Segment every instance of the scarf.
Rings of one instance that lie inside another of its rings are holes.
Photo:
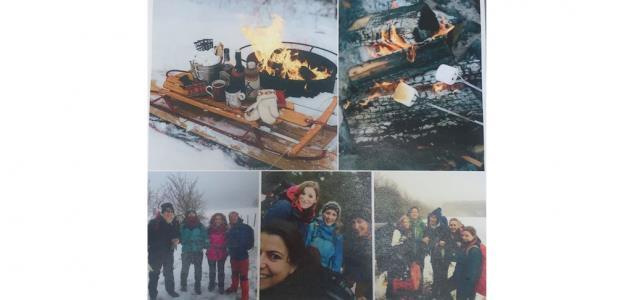
[[[199,220],[197,216],[193,217],[187,217],[185,223],[188,228],[191,229],[195,228],[198,225],[199,221]]]
[[[296,194],[298,190],[298,186],[293,186],[287,190],[287,199],[290,203],[296,214],[296,217],[305,223],[308,224],[312,222],[314,218],[317,202],[310,207],[306,209],[302,208],[300,201],[297,201]]]

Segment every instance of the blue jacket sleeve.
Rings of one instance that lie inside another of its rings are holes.
[[[342,235],[338,235],[336,239],[335,251],[334,258],[333,271],[339,273],[341,272],[343,261],[343,240],[344,240]]]
[[[290,215],[291,206],[287,201],[283,200],[278,200],[267,212],[265,216],[265,225],[270,224],[273,220],[278,219],[282,219],[287,220]]]
[[[307,225],[307,230],[305,240],[305,246],[309,246],[312,241],[313,236],[314,226],[316,225],[315,221]]]
[[[481,275],[482,267],[482,254],[480,248],[474,247],[469,250],[469,273],[468,278],[475,284],[479,279]]]
[[[252,228],[250,226],[245,224],[246,228],[245,233],[246,235],[244,240],[246,241],[245,248],[247,251],[253,248],[254,246],[254,232]]]

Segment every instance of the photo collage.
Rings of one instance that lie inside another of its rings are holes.
[[[487,253],[484,107],[485,3],[479,0],[153,0],[150,4],[149,88],[148,107],[148,156],[147,243],[148,299],[349,299],[366,300],[399,299],[486,299]]]

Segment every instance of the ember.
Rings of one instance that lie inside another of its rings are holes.
[[[435,93],[438,93],[442,91],[446,88],[446,84],[441,82],[437,82],[432,85],[432,88]]]
[[[282,32],[284,25],[284,21],[280,16],[274,15],[272,24],[268,26],[255,28],[247,27],[242,28],[243,35],[250,41],[255,53],[260,66],[260,71],[268,74],[272,76],[277,76],[284,79],[295,80],[303,80],[307,79],[318,80],[329,78],[332,74],[327,70],[312,66],[306,61],[298,58],[298,53],[295,53],[285,47],[282,42]]]

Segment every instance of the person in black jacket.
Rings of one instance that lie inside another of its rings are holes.
[[[241,300],[249,300],[249,286],[248,273],[249,265],[248,252],[254,245],[254,230],[248,225],[243,223],[243,221],[237,212],[233,211],[229,215],[230,228],[226,235],[227,246],[230,257],[232,273],[232,282],[230,287],[225,290],[227,294],[236,292],[238,287],[238,283],[240,283],[242,294]]]
[[[161,214],[148,222],[148,254],[149,276],[148,290],[150,299],[155,300],[158,294],[157,287],[161,268],[165,281],[165,288],[168,294],[173,297],[179,297],[179,294],[175,292],[175,286],[173,272],[173,253],[179,242],[179,226],[178,222],[175,218],[173,206],[169,203],[165,203],[161,205]]]
[[[449,266],[451,259],[451,254],[445,250],[446,242],[445,238],[448,234],[448,230],[447,226],[446,217],[443,216],[440,208],[438,208],[428,215],[428,222],[426,227],[425,234],[429,239],[427,247],[427,252],[430,256],[430,261],[432,266],[433,274],[432,296],[438,299],[446,293],[447,289],[447,279]]]
[[[355,284],[355,294],[357,299],[373,299],[372,280],[372,233],[370,209],[364,208],[355,212],[351,217],[352,230],[348,232],[345,244],[344,257],[344,276],[350,282]]]
[[[303,238],[296,225],[282,220],[276,220],[263,226],[261,230],[260,257],[260,300],[283,299],[303,299],[308,300],[323,299],[338,300],[354,298],[353,294],[340,275],[322,267],[319,255],[313,247],[305,247]]]

